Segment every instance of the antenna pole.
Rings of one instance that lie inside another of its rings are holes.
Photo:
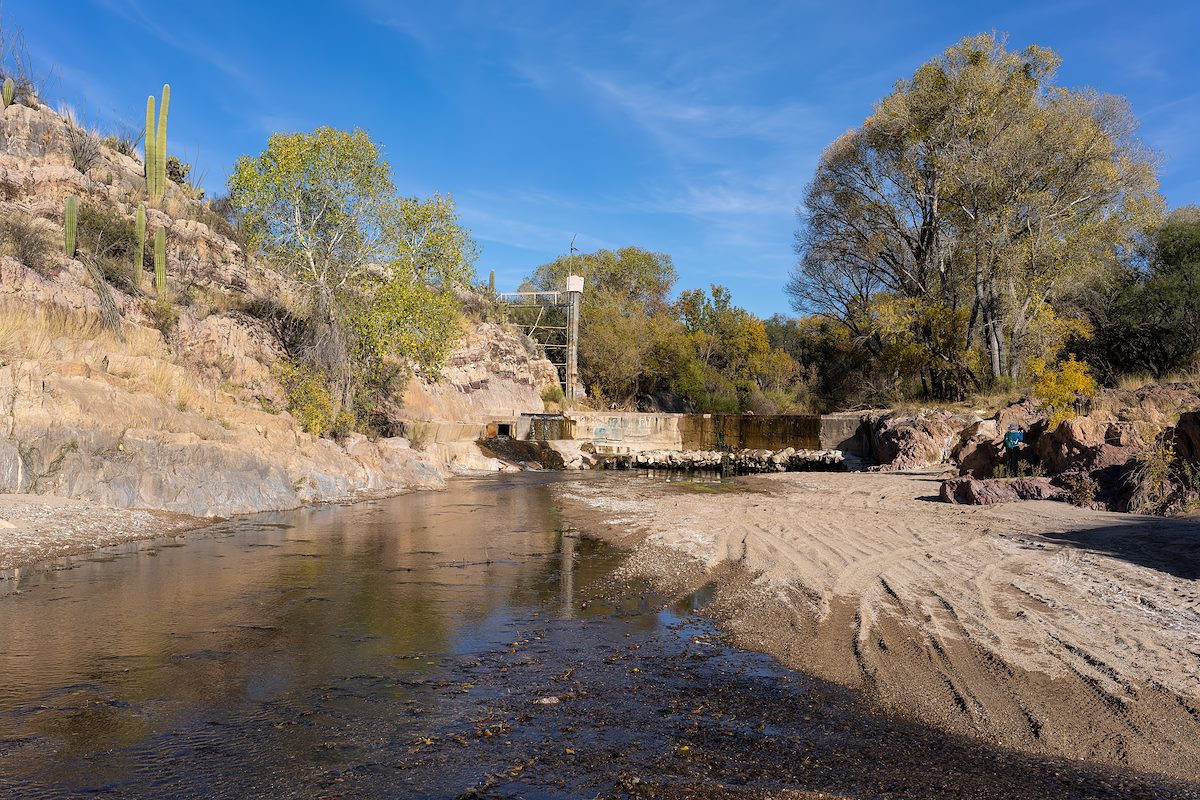
[[[567,355],[565,371],[565,388],[566,404],[568,408],[573,407],[583,394],[579,385],[578,364],[578,339],[582,292],[584,287],[585,279],[575,274],[576,258],[575,235],[573,235],[569,247],[569,255],[572,274],[568,275],[567,284],[568,314],[567,329]]]

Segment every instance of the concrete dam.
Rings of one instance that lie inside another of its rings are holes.
[[[772,415],[660,413],[576,411],[565,414],[523,414],[511,424],[495,423],[489,427],[488,436],[510,436],[517,439],[542,441],[571,440],[590,443],[597,454],[627,455],[645,451],[696,451],[781,450],[789,447],[798,450],[838,450],[867,460],[871,455],[871,439],[868,428],[860,415]]]

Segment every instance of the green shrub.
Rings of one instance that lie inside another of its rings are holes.
[[[103,146],[123,155],[138,160],[137,148],[141,138],[140,134],[135,135],[130,129],[124,128],[118,132],[101,137],[100,142]]]
[[[288,410],[307,433],[319,437],[324,436],[333,430],[335,419],[334,404],[328,391],[325,375],[320,371],[289,360],[277,362],[274,372],[287,397]]]
[[[165,170],[168,179],[180,186],[187,185],[192,169],[192,165],[181,161],[177,156],[170,154],[166,158]]]
[[[560,406],[564,402],[565,396],[562,388],[558,383],[554,383],[545,387],[541,393],[541,398],[545,404],[549,405],[556,404]]]
[[[79,207],[77,225],[77,247],[98,260],[108,259],[127,260],[136,253],[137,241],[133,224],[123,216],[104,206],[88,204]]]
[[[158,298],[145,301],[144,309],[153,326],[158,329],[165,339],[171,336],[179,317],[179,312],[169,301],[163,298]]]
[[[358,429],[358,420],[356,415],[351,409],[343,408],[334,416],[329,429],[329,435],[334,439],[340,441],[344,440],[347,435]]]
[[[53,256],[55,248],[46,232],[40,227],[35,219],[27,214],[15,211],[0,216],[0,245],[4,252],[30,268],[42,274],[48,274],[54,264]]]
[[[1165,514],[1170,505],[1177,488],[1174,474],[1177,464],[1174,437],[1168,433],[1160,433],[1137,455],[1132,477],[1134,492],[1129,509],[1135,513],[1156,514]]]
[[[1086,473],[1073,473],[1063,477],[1063,483],[1067,493],[1068,502],[1079,507],[1089,507],[1094,501],[1099,488],[1099,484]]]
[[[103,258],[96,262],[102,276],[106,283],[128,294],[135,294],[139,289],[136,283],[136,276],[128,263],[110,258]]]

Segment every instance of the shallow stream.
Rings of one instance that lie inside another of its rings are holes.
[[[784,788],[826,793],[792,797],[1192,797],[1194,789],[1149,777],[1015,754],[870,712],[851,693],[732,647],[696,609],[703,594],[669,604],[642,587],[614,587],[609,577],[621,554],[566,527],[556,507],[555,485],[562,480],[643,480],[630,474],[526,475],[453,481],[446,491],[234,520],[185,537],[131,545],[28,569],[0,584],[0,797],[718,797],[767,797]]]

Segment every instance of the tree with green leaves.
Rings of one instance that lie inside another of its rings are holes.
[[[670,256],[636,247],[626,247],[615,250],[604,249],[591,253],[560,257],[537,268],[521,288],[532,291],[564,291],[568,275],[579,275],[585,278],[580,321],[579,364],[581,379],[591,396],[605,402],[627,405],[640,393],[656,390],[655,381],[644,371],[648,355],[655,345],[648,335],[663,329],[653,318],[666,313],[669,294],[676,278],[676,272]],[[542,324],[563,326],[566,319],[556,316],[542,318]],[[527,324],[536,321],[536,312],[527,312],[518,320]],[[545,338],[552,345],[562,344],[562,335]]]
[[[733,303],[729,289],[715,284],[708,290],[684,290],[674,303],[669,298],[677,275],[669,255],[632,247],[559,258],[536,269],[524,290],[561,291],[571,273],[584,276],[579,348],[580,372],[590,398],[601,405],[631,406],[639,397],[661,393],[675,394],[700,411],[718,412],[795,410],[801,370],[788,354],[771,348],[763,322]],[[528,309],[518,319],[527,325],[562,326],[564,319]],[[561,344],[561,334],[541,338],[552,345]]]
[[[230,199],[241,215],[251,248],[292,279],[300,294],[300,314],[309,321],[302,359],[326,375],[339,407],[351,405],[358,389],[371,388],[369,395],[379,401],[394,388],[392,379],[413,369],[428,374],[436,373],[454,340],[458,321],[456,293],[472,281],[475,245],[459,222],[450,198],[436,197],[426,201],[396,197],[389,167],[367,134],[322,127],[309,134],[274,134],[262,154],[239,159],[229,180]]]
[[[1200,368],[1200,208],[1189,206],[1172,212],[1162,226],[1147,238],[1143,260],[1092,289],[1083,299],[1095,337],[1085,347],[1087,360],[1098,368],[1100,375],[1110,380],[1120,374],[1147,374],[1161,378],[1173,372]]]
[[[965,38],[900,83],[861,126],[840,137],[824,153],[805,197],[796,244],[800,261],[786,289],[798,311],[827,315],[847,326],[854,341],[880,359],[903,351],[902,362],[918,370],[925,394],[954,396],[990,380],[1022,377],[1031,358],[1051,358],[1079,328],[1068,297],[1081,284],[1113,268],[1136,246],[1139,235],[1156,221],[1160,208],[1152,157],[1135,138],[1136,122],[1123,99],[1066,89],[1052,83],[1060,59],[1037,45],[1013,53],[994,35]]]

